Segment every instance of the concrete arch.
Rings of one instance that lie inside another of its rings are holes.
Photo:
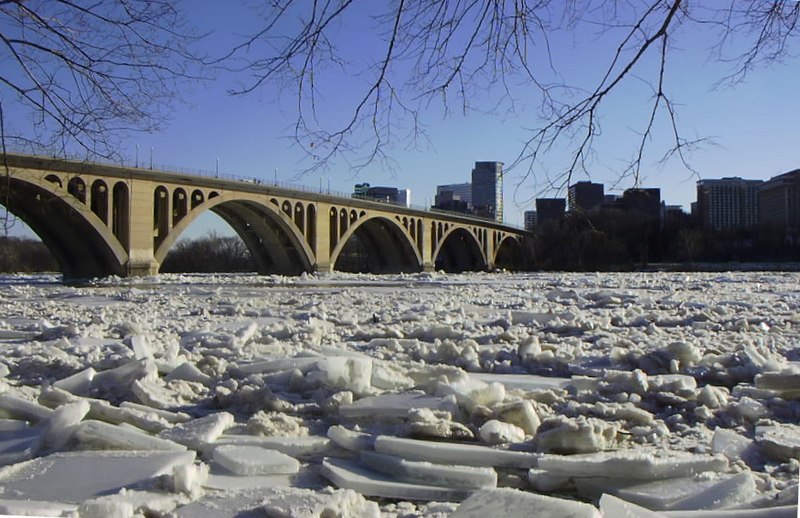
[[[336,270],[353,271],[366,271],[370,273],[393,273],[422,271],[423,261],[421,254],[402,226],[388,217],[380,216],[371,217],[365,216],[355,222],[343,233],[339,242],[331,254],[331,263]],[[362,254],[361,258],[352,256]],[[351,268],[349,264],[358,265]]]
[[[436,269],[449,272],[478,271],[488,269],[488,262],[480,244],[474,235],[466,228],[453,225],[443,234],[438,247],[433,254],[433,261]]]
[[[276,207],[264,203],[256,197],[249,198],[234,194],[211,197],[186,216],[174,227],[155,252],[155,259],[158,264],[162,263],[171,247],[196,218],[206,211],[210,210],[222,217],[244,241],[258,267],[259,273],[268,274],[276,273],[289,275],[312,271],[315,261],[315,257],[305,238],[296,227],[292,218]]]
[[[496,250],[493,262],[495,268],[505,269],[513,271],[517,271],[523,269],[525,264],[525,260],[523,248],[519,238],[511,235],[506,235],[500,242]]]
[[[57,184],[46,182],[35,184],[12,177],[0,187],[0,192],[10,191],[8,197],[2,196],[2,200],[8,200],[7,210],[21,219],[37,234],[55,257],[60,266],[65,279],[74,279],[113,275],[125,275],[129,255],[107,225],[91,209],[70,193],[59,188]]]

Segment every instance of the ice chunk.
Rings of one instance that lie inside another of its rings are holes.
[[[340,447],[350,451],[357,452],[364,450],[370,450],[374,448],[375,437],[369,434],[350,430],[339,425],[328,427],[327,435],[334,443]]]
[[[387,419],[406,419],[411,408],[426,408],[447,411],[451,413],[458,413],[458,407],[452,398],[435,397],[419,393],[403,393],[401,394],[390,394],[366,397],[348,405],[342,405],[339,409],[340,416],[349,419],[367,419],[372,420]]]
[[[28,516],[51,517],[71,516],[78,509],[77,505],[73,504],[33,500],[26,500],[0,499],[0,514],[15,516]]]
[[[541,423],[540,419],[534,408],[533,404],[527,400],[521,400],[495,407],[494,412],[497,418],[501,420],[515,425],[519,427],[528,435],[535,435]]]
[[[526,452],[504,450],[500,449],[477,445],[427,441],[386,436],[378,436],[375,441],[375,450],[381,453],[393,454],[411,460],[427,461],[444,464],[491,467],[509,467],[526,469],[536,466],[540,455]]]
[[[39,449],[42,442],[42,429],[37,427],[33,428],[26,427],[13,430],[4,431],[0,432],[0,465],[6,465],[18,463],[32,458]]]
[[[89,402],[90,408],[88,417],[114,424],[128,423],[149,432],[159,432],[168,426],[167,421],[161,418],[159,413],[148,407],[148,412],[140,411],[141,406],[131,407],[123,403],[127,407],[119,408],[104,400],[80,397],[53,387],[42,391],[39,397],[39,401],[47,406],[57,407],[61,405],[83,401]]]
[[[404,482],[455,488],[479,489],[497,487],[497,473],[491,468],[451,465],[434,464],[429,462],[411,461],[395,456],[369,451],[361,451],[361,457],[362,463],[371,470],[385,474]]]
[[[152,360],[145,358],[146,359],[133,360],[123,364],[116,368],[98,372],[94,375],[91,385],[92,389],[111,392],[112,393],[118,393],[120,389],[129,387],[134,381],[142,379],[155,379],[158,374],[156,365]]]
[[[635,518],[666,518],[667,515],[653,511],[608,494],[604,494],[600,499],[599,505],[602,516],[608,518],[614,517]]]
[[[549,377],[545,376],[522,374],[504,374],[482,373],[470,373],[468,377],[486,383],[500,383],[507,389],[517,389],[525,391],[529,391],[555,389],[562,389],[568,386],[572,382],[571,378]]]
[[[157,418],[173,424],[185,422],[193,418],[189,415],[182,412],[174,412],[162,409],[157,409],[144,405],[128,401],[123,401],[120,405],[120,409],[128,409],[139,414],[143,413],[156,416]]]
[[[71,438],[78,425],[90,410],[89,402],[83,401],[67,404],[56,409],[46,423],[43,446],[51,450],[57,450],[63,448]]]
[[[297,488],[288,488],[284,489],[277,489],[262,496],[265,501],[263,508],[268,516],[300,518],[317,518],[323,516],[328,516],[368,518],[380,518],[381,514],[378,504],[367,500],[357,492],[345,489],[340,489],[323,493]]]
[[[619,424],[582,416],[571,418],[559,415],[547,419],[540,425],[535,440],[538,447],[545,452],[572,453],[587,453],[605,450],[613,443],[620,428]]]
[[[381,361],[372,361],[372,372],[371,383],[373,387],[384,390],[407,390],[412,388],[415,383],[409,376],[407,376],[401,366],[389,362]]]
[[[292,457],[300,458],[317,456],[327,451],[331,445],[331,440],[326,437],[314,436],[284,437],[278,437],[247,435],[223,434],[214,442],[214,446],[229,444],[234,445],[241,445],[258,446],[264,448],[272,449]]]
[[[182,405],[183,402],[179,399],[180,395],[165,387],[159,382],[143,380],[135,380],[131,386],[131,390],[139,402],[152,408],[168,410]]]
[[[53,386],[59,389],[78,395],[88,395],[96,372],[94,368],[89,367],[70,376],[57,381],[53,383]]]
[[[37,422],[49,418],[54,411],[35,402],[20,398],[8,392],[0,394],[0,416],[20,419]]]
[[[153,360],[153,351],[146,336],[137,334],[130,337],[130,346],[134,353],[134,357],[138,360],[147,359]]]
[[[746,471],[725,479],[692,495],[686,497],[676,502],[670,506],[671,509],[680,510],[713,509],[728,507],[743,503],[753,499],[756,495],[756,484],[752,474]]]
[[[369,358],[351,357],[327,357],[318,361],[316,366],[318,370],[310,372],[306,378],[311,382],[318,381],[327,388],[334,390],[349,390],[358,396],[364,396],[372,390],[371,382],[372,374],[372,362]]]
[[[525,437],[525,431],[515,425],[497,420],[489,420],[480,427],[479,434],[482,440],[487,443],[495,445],[520,442],[524,441]]]
[[[261,475],[241,476],[233,474],[221,467],[213,469],[204,485],[205,488],[228,492],[279,487],[288,487],[292,485],[292,476],[288,475]]]
[[[168,516],[179,505],[186,503],[188,498],[183,495],[152,491],[132,491],[123,489],[119,494],[102,496],[85,501],[80,505],[78,513],[81,518],[122,518],[146,516]]]
[[[694,377],[680,374],[666,374],[662,375],[655,375],[647,377],[649,392],[670,392],[682,397],[690,398],[694,398],[697,390],[697,383]]]
[[[600,492],[605,492],[620,497],[628,502],[646,507],[653,510],[662,510],[671,509],[677,502],[694,496],[718,484],[720,480],[700,477],[677,477],[679,478],[665,479],[643,483],[625,479],[618,486],[614,482],[619,479],[597,478],[576,480],[579,486],[579,494],[585,494],[586,486],[592,486]]]
[[[293,474],[299,472],[300,464],[296,459],[275,450],[266,449],[258,446],[234,445],[220,445],[213,450],[213,458],[219,465],[238,475],[260,475]]]
[[[178,379],[183,380],[197,382],[208,386],[214,381],[210,376],[204,373],[192,363],[188,362],[185,362],[180,365],[171,371],[164,378],[165,381],[170,381]]]
[[[173,451],[186,450],[186,446],[172,441],[150,435],[145,432],[129,426],[118,426],[95,420],[85,420],[78,425],[73,436],[85,447],[94,447],[100,449],[133,450],[156,450]]]
[[[79,506],[78,515],[84,518],[134,518],[135,507],[131,503],[119,498],[100,498],[99,499],[87,500]]]
[[[227,412],[219,412],[182,423],[180,423],[160,433],[159,437],[182,444],[192,449],[199,450],[212,443],[228,428],[234,424],[234,416]]]
[[[765,372],[757,375],[754,380],[755,386],[758,388],[770,390],[800,392],[800,367],[791,366],[777,372]]]
[[[740,435],[734,431],[717,427],[712,438],[711,448],[713,453],[720,453],[724,455],[731,461],[743,460],[749,465],[753,464],[757,459],[758,453],[755,444],[749,439]]]
[[[471,413],[479,406],[484,406],[490,408],[504,400],[506,392],[504,385],[496,382],[487,383],[471,376],[447,383],[438,383],[435,395],[440,396],[456,395],[455,396],[459,405]]]
[[[174,466],[194,463],[195,452],[137,451],[85,451],[81,452],[58,453],[0,469],[0,484],[4,489],[6,495],[16,495],[21,499],[71,503],[77,503],[100,495],[114,493],[125,487],[130,487],[150,480],[159,475],[171,473]]]
[[[393,498],[415,500],[460,501],[467,497],[472,491],[467,489],[459,488],[447,488],[427,485],[406,483],[364,468],[357,463],[341,459],[327,458],[323,460],[320,473],[340,488],[354,490],[364,495],[385,498]]]
[[[590,453],[563,456],[559,455],[542,455],[538,461],[538,468],[558,474],[574,477],[592,477],[625,478],[641,480],[654,480],[689,476],[706,471],[722,472],[728,469],[728,459],[721,455],[703,455],[684,452],[677,452],[622,450],[624,451]]]
[[[199,464],[186,464],[174,466],[172,474],[172,490],[181,493],[188,495],[193,498],[197,498],[202,491],[202,487],[208,479],[209,475],[209,466],[203,462]]]
[[[536,494],[509,488],[500,488],[496,489],[485,489],[477,491],[467,499],[451,514],[449,518],[485,518],[491,516],[507,518],[521,518],[555,516],[566,518],[601,518],[601,514],[594,506],[579,502]],[[606,515],[610,516],[626,516],[624,515]]]
[[[293,357],[289,358],[283,357],[279,357],[239,364],[237,368],[244,375],[267,373],[273,372],[293,370],[297,369],[305,374],[309,371],[317,364],[321,357],[317,356],[308,356],[306,357]]]
[[[756,443],[762,447],[766,455],[777,460],[786,461],[793,459],[800,459],[800,426],[788,424],[778,424],[771,426],[760,426],[756,427]]]

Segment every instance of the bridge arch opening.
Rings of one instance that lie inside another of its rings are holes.
[[[436,270],[441,270],[452,273],[468,271],[480,271],[487,269],[487,263],[481,251],[479,244],[473,235],[467,230],[463,228],[457,228],[446,234],[437,254],[434,260]]]
[[[64,187],[63,186],[61,179],[58,175],[52,174],[48,174],[50,175],[45,176],[45,180],[46,180],[56,185],[60,188]]]
[[[124,275],[127,255],[107,226],[108,208],[108,193],[104,182],[93,182],[92,191],[96,194],[90,208],[80,203],[76,204],[71,194],[59,192],[58,184],[48,181],[38,185],[12,177],[0,186],[0,200],[7,204],[6,209],[17,217],[43,242],[55,259],[65,279],[85,278],[110,275]],[[72,181],[66,185],[81,185],[86,185],[82,182]],[[106,216],[106,221],[100,221],[102,215]]]
[[[519,240],[511,236],[506,236],[501,242],[497,250],[495,257],[495,268],[516,271],[522,270],[525,265],[525,261],[523,249]]]
[[[205,204],[190,213],[189,217],[171,230],[168,238],[156,249],[155,260],[162,263],[164,271],[177,271],[175,264],[178,260],[170,257],[188,248],[188,239],[179,237],[187,233],[196,235],[193,240],[216,249],[228,247],[235,261],[226,262],[219,258],[215,259],[216,266],[214,270],[204,269],[202,265],[192,264],[192,271],[255,271],[261,274],[295,275],[312,270],[312,261],[304,236],[292,230],[295,226],[295,220],[284,213],[282,203],[280,209],[267,202],[245,199],[231,199],[225,196],[207,199]],[[205,236],[191,231],[206,228]],[[307,213],[303,207],[303,217]]]
[[[162,186],[158,186],[154,191],[153,208],[153,245],[154,249],[158,248],[167,236],[170,227],[169,204],[169,194],[166,188]]]
[[[334,262],[334,270],[359,273],[390,273],[417,272],[422,270],[421,261],[411,242],[396,223],[385,217],[375,217],[365,220],[356,226],[336,256],[331,258]]]

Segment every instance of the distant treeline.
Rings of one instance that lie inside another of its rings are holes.
[[[256,267],[249,251],[243,241],[237,236],[220,236],[212,232],[204,237],[191,240],[180,240],[171,249],[161,266],[160,271],[164,273],[205,273],[228,272],[249,272],[256,271]]]
[[[47,248],[41,241],[29,238],[17,237],[0,237],[0,272],[7,273],[58,272],[60,268],[56,260]]]
[[[800,260],[800,240],[787,234],[783,228],[764,225],[752,228],[713,230],[699,228],[687,219],[664,223],[638,215],[610,209],[585,213],[569,213],[560,220],[546,222],[536,229],[533,264],[534,269],[569,271],[630,271],[655,263],[680,263],[686,265],[705,263],[792,262]]]

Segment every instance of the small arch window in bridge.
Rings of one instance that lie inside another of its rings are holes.
[[[91,210],[104,224],[108,225],[108,189],[104,181],[100,180],[96,180],[92,185],[91,192]]]
[[[51,183],[55,184],[60,188],[64,187],[63,186],[61,179],[56,175],[52,174],[45,176],[45,180],[49,181]]]
[[[204,196],[203,192],[199,190],[195,190],[192,194],[192,198],[191,207],[193,209],[204,202]]]
[[[71,194],[82,203],[86,204],[86,186],[83,180],[79,177],[75,177],[69,180],[67,190]]]
[[[182,189],[178,188],[173,193],[173,225],[178,223],[182,218],[186,216],[188,212],[186,192]]]

